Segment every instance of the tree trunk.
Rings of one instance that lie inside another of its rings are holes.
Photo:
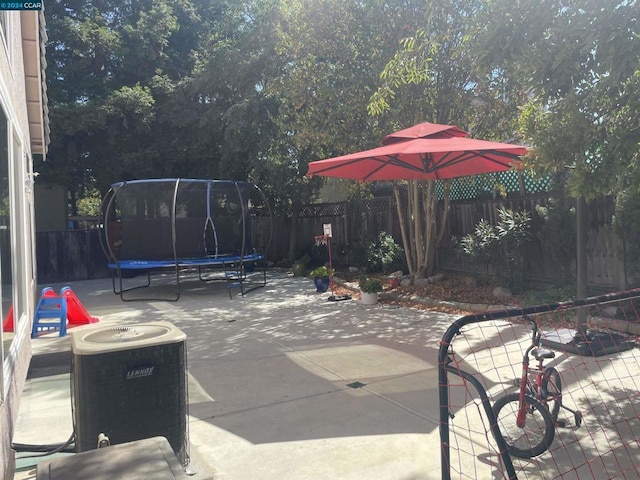
[[[289,237],[288,260],[291,264],[296,260],[295,256],[297,252],[296,251],[297,240],[298,234],[298,222],[300,209],[294,206],[291,217],[291,221],[289,231]]]
[[[431,275],[435,269],[436,251],[437,247],[443,237],[447,219],[449,203],[450,182],[444,182],[444,213],[439,225],[436,218],[436,209],[437,203],[435,187],[435,180],[422,181],[414,180],[407,181],[408,197],[407,211],[409,215],[408,225],[402,208],[401,197],[398,184],[394,183],[394,192],[402,237],[402,242],[412,283],[417,278],[424,278]]]
[[[436,241],[432,253],[432,258],[429,260],[432,266],[432,270],[437,267],[437,250],[443,238],[445,231],[448,217],[450,202],[450,194],[451,180],[446,180],[442,182],[443,186],[443,207],[442,216],[438,227]],[[435,211],[434,214],[434,223],[437,221],[435,217]]]
[[[449,212],[450,200],[451,180],[446,180],[442,182],[443,186],[443,213],[438,230],[438,234],[436,243],[436,247],[440,245],[441,242],[444,235]]]
[[[393,189],[398,217],[401,233],[404,252],[411,279],[413,279],[415,274],[415,263],[407,229],[406,218],[402,209],[402,201],[397,181],[393,185]]]
[[[433,273],[434,265],[436,241],[436,229],[435,214],[436,208],[435,187],[434,189],[435,181],[433,180],[429,180],[426,185],[426,191],[423,192],[424,198],[423,198],[425,217],[425,237],[424,241],[425,261],[423,268],[423,273],[424,277],[428,277]]]
[[[587,281],[587,216],[587,204],[584,197],[579,197],[576,202],[577,236],[577,296],[581,299],[587,298],[588,294]],[[587,324],[587,312],[585,307],[579,307],[576,324],[576,330],[582,334],[586,334]]]
[[[424,242],[424,228],[426,219],[423,218],[423,192],[421,182],[414,180],[410,180],[409,183],[411,201],[410,212],[411,218],[414,226],[412,247],[415,249],[416,266],[415,271],[418,279],[424,276],[425,257]]]

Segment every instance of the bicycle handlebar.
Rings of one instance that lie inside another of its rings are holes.
[[[538,326],[536,320],[532,317],[524,313],[523,318],[532,324],[532,344],[526,349],[525,356],[527,357],[533,348],[539,346],[541,337],[541,333]]]

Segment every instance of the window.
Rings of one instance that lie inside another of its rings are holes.
[[[11,197],[11,222],[11,230],[13,241],[11,249],[13,265],[12,270],[12,281],[13,291],[12,299],[14,314],[14,321],[25,316],[28,312],[27,304],[31,301],[30,295],[32,283],[35,279],[30,268],[32,263],[31,246],[30,237],[27,236],[30,231],[31,222],[30,205],[28,201],[27,184],[28,177],[22,143],[14,131],[11,154],[12,185],[19,188],[12,188]]]
[[[3,323],[6,318],[12,305],[13,279],[10,211],[11,207],[10,196],[10,164],[8,136],[8,121],[4,111],[0,108],[0,290],[1,306]],[[3,358],[8,352],[12,335],[3,335]]]
[[[10,22],[9,11],[3,10],[0,13],[0,35],[5,46],[9,58],[11,58],[10,53],[9,45],[10,33]]]

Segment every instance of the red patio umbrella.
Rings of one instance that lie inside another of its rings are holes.
[[[418,189],[417,180],[442,180],[508,170],[527,152],[526,147],[516,145],[466,138],[467,133],[455,126],[422,123],[386,136],[382,147],[310,163],[307,174],[367,181],[386,180],[408,180],[408,189],[418,195],[429,195],[430,199],[422,198],[423,201],[414,201],[410,221],[416,231],[423,231],[422,246],[410,239],[405,223],[398,189],[394,187],[403,243],[411,276],[426,274],[433,260],[436,238],[435,229],[431,228],[435,222],[435,214],[433,208],[433,190],[428,188],[429,193]],[[446,220],[446,209],[441,222],[442,227]],[[424,211],[422,205],[427,205]]]
[[[397,131],[386,136],[382,142],[383,145],[419,138],[440,138],[465,137],[470,134],[456,126],[437,124],[427,122],[423,122],[413,126]]]
[[[518,158],[527,152],[526,147],[515,145],[474,139],[458,136],[446,138],[417,138],[403,141],[395,137],[388,136],[393,143],[376,148],[333,158],[309,163],[308,175],[314,175],[370,181],[383,180],[436,179],[447,179],[508,170],[518,162]]]

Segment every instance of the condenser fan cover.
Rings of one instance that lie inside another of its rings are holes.
[[[185,334],[169,322],[155,322],[143,324],[106,327],[102,326],[74,334],[72,340],[74,353],[78,355],[87,355],[129,349],[133,346],[141,347],[160,344],[180,342],[186,338]]]

